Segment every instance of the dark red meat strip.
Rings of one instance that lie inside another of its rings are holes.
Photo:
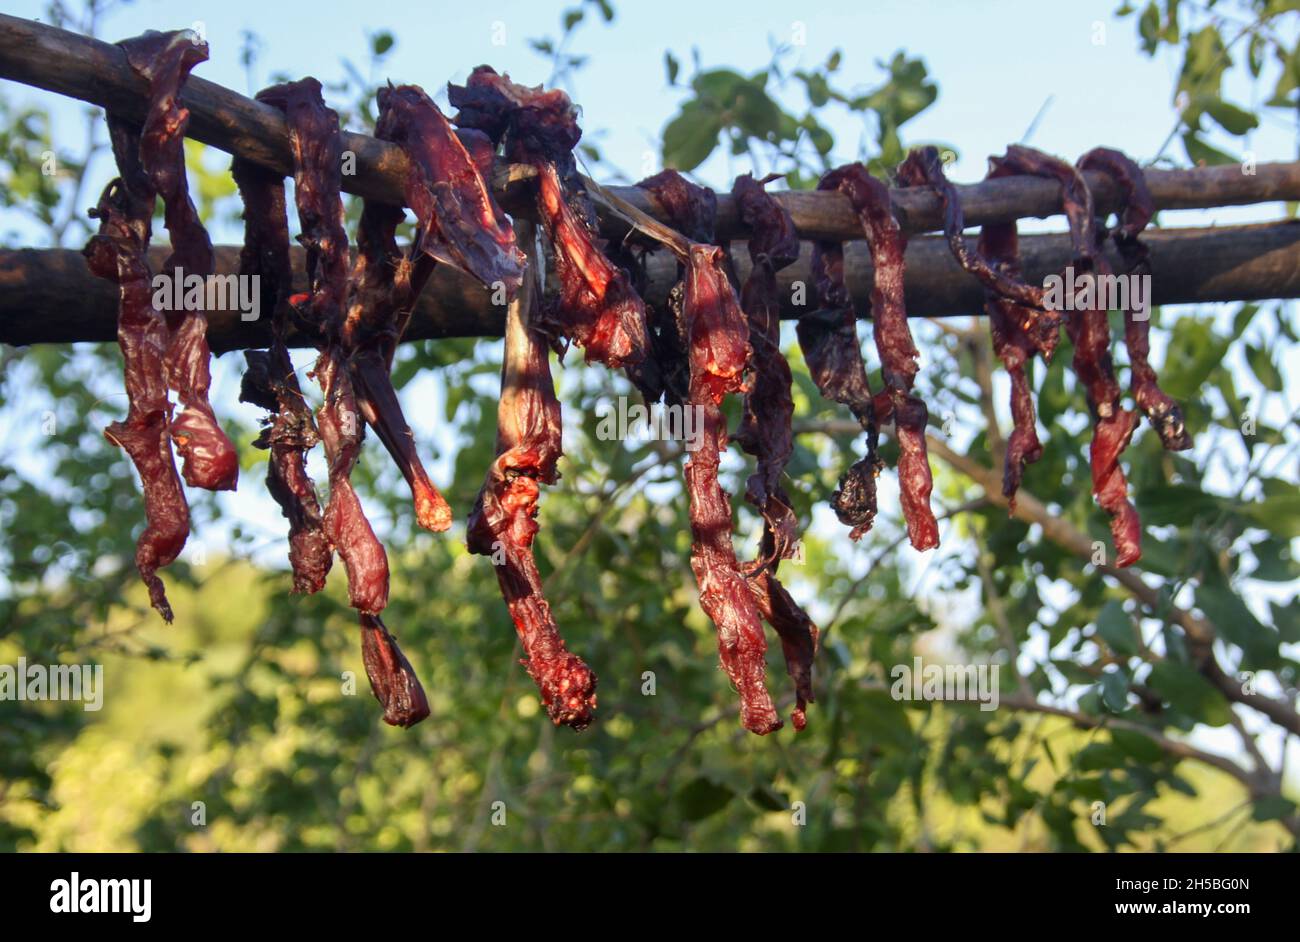
[[[1135,414],[1123,408],[1110,354],[1110,334],[1106,308],[1095,304],[1084,310],[1070,310],[1066,328],[1074,347],[1072,366],[1080,383],[1085,389],[1089,406],[1094,419],[1094,436],[1089,452],[1094,496],[1110,518],[1110,526],[1119,567],[1128,566],[1140,558],[1141,527],[1137,513],[1127,496],[1127,483],[1118,460],[1137,426]],[[1076,280],[1098,273],[1098,259],[1104,267],[1106,261],[1098,254],[1093,198],[1081,173],[1066,162],[1029,148],[1012,145],[1002,161],[1010,170],[1057,180],[1062,185],[1062,202],[1069,222],[1074,255],[1072,262]]]
[[[925,435],[928,413],[923,401],[910,393],[918,367],[918,354],[908,325],[904,297],[904,257],[906,239],[892,211],[888,188],[869,174],[864,166],[854,163],[832,171],[823,178],[823,189],[837,189],[848,197],[860,219],[874,265],[872,301],[873,332],[881,361],[885,388],[881,398],[887,401],[894,419],[900,452],[898,472],[902,507],[910,541],[918,551],[939,546],[938,527],[929,503],[932,481],[926,450]]]
[[[127,452],[141,477],[146,525],[137,541],[136,565],[154,608],[170,623],[174,617],[157,570],[176,560],[190,532],[188,507],[175,466],[168,429],[172,409],[165,377],[165,362],[169,333],[164,317],[152,307],[151,274],[147,258],[155,200],[153,189],[139,162],[139,132],[110,113],[108,120],[113,150],[121,176],[108,184],[91,216],[99,220],[99,233],[91,238],[84,250],[91,272],[119,285],[118,343],[123,355],[125,382],[129,405],[125,420],[108,425],[104,436]]]
[[[410,663],[378,615],[360,613],[363,661],[373,693],[384,709],[383,718],[388,725],[409,728],[429,716],[430,710],[426,695]]]
[[[780,348],[780,309],[776,273],[798,259],[799,239],[789,212],[764,191],[764,183],[747,174],[736,179],[732,193],[741,217],[750,230],[748,248],[753,268],[742,289],[741,306],[748,320],[754,378],[746,397],[737,439],[743,449],[757,458],[756,469],[747,482],[745,498],[762,513],[765,525],[759,556],[747,570],[758,609],[780,637],[787,669],[796,688],[796,705],[791,718],[797,731],[806,727],[806,704],[813,701],[813,665],[818,633],[817,627],[778,580],[776,573],[780,560],[792,556],[798,537],[798,523],[781,479],[793,451],[791,371]]]
[[[701,419],[702,433],[698,449],[691,453],[685,471],[693,538],[691,564],[699,586],[701,606],[717,628],[722,666],[740,693],[742,726],[761,735],[778,729],[782,725],[766,687],[766,643],[756,602],[739,567],[732,542],[731,505],[718,481],[719,457],[728,445],[728,432],[720,404],[725,394],[742,391],[750,354],[748,325],[724,269],[725,254],[722,248],[697,243],[691,246],[686,276],[684,307],[689,349],[690,373],[689,401]]]
[[[1129,277],[1150,278],[1149,251],[1139,237],[1154,214],[1154,205],[1142,171],[1132,160],[1119,151],[1100,147],[1086,153],[1078,162],[1079,170],[1100,170],[1116,180],[1125,196],[1119,226],[1111,233]],[[1125,343],[1129,355],[1131,376],[1130,390],[1135,402],[1157,432],[1165,449],[1177,451],[1190,449],[1193,443],[1178,404],[1159,388],[1157,375],[1149,362],[1150,309],[1137,316],[1131,305],[1123,311],[1125,321]],[[1099,250],[1097,260],[1103,265],[1107,265]],[[1106,234],[1098,230],[1098,240]]]
[[[596,231],[596,216],[571,153],[581,137],[575,108],[564,91],[521,87],[485,65],[473,70],[465,86],[449,85],[449,100],[459,111],[455,120],[460,127],[481,131],[503,147],[509,161],[532,164],[537,170],[537,204],[539,216],[552,248],[560,292],[558,303],[543,306],[536,325],[581,347],[588,362],[598,362],[614,368],[625,368],[643,391],[657,391],[655,382],[643,370],[651,348],[644,303],[631,286],[628,272],[610,260]]]
[[[843,472],[831,503],[839,520],[851,528],[850,538],[856,541],[871,529],[877,512],[876,479],[884,465],[877,452],[879,427],[876,402],[871,391],[857,334],[856,317],[844,278],[842,243],[821,240],[813,243],[811,269],[819,309],[800,317],[796,324],[796,334],[812,379],[825,398],[848,406],[866,433],[866,455]],[[824,176],[817,186],[819,191],[835,190],[838,184],[834,178]]]
[[[179,105],[179,92],[193,67],[208,58],[207,46],[189,31],[149,32],[120,43],[133,70],[149,82],[149,106],[140,141],[140,162],[156,193],[164,199],[165,219],[173,250],[163,267],[169,277],[210,276],[215,268],[211,243],[188,193],[183,143],[190,112]],[[169,312],[170,337],[166,358],[168,384],[176,391],[181,410],[171,419],[170,433],[182,461],[182,475],[187,484],[212,490],[234,490],[238,482],[238,454],[218,424],[208,399],[210,383],[210,353],[206,339],[207,321],[202,309]]]
[[[1037,436],[1034,402],[1024,366],[1036,350],[1048,361],[1059,339],[1061,314],[1043,307],[1043,288],[1024,283],[1019,262],[1016,222],[987,225],[982,229],[977,251],[971,252],[964,237],[964,214],[957,189],[946,178],[936,147],[926,147],[913,150],[898,170],[899,182],[905,186],[931,185],[944,205],[944,231],[951,250],[963,267],[982,281],[994,351],[1005,367],[1011,381],[1010,403],[1013,425],[1004,460],[1003,491],[1012,512],[1025,465],[1041,458],[1043,448]],[[989,178],[1011,174],[1005,166],[994,165]]]
[[[270,451],[267,476],[268,489],[289,522],[289,553],[295,593],[314,593],[324,587],[333,557],[315,487],[306,470],[306,454],[319,440],[309,405],[305,402],[286,344],[292,276],[284,186],[280,175],[237,157],[231,166],[244,203],[245,243],[240,256],[240,277],[259,277],[262,310],[273,312],[273,336],[269,350],[245,350],[247,367],[241,386],[241,400],[259,405],[271,414],[254,445]]]
[[[567,650],[542,591],[542,585],[531,548],[539,526],[536,520],[541,484],[553,484],[557,479],[556,464],[562,453],[560,404],[555,396],[549,365],[547,338],[530,325],[536,299],[531,273],[521,293],[508,307],[498,420],[497,457],[489,470],[468,523],[468,545],[471,552],[492,557],[502,593],[527,656],[522,662],[538,687],[542,701],[554,723],[580,730],[589,726],[596,703],[597,677],[577,655]]]

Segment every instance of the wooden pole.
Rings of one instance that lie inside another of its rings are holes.
[[[1247,226],[1151,230],[1146,239],[1151,248],[1153,303],[1160,304],[1300,297],[1300,221]],[[16,345],[114,339],[118,297],[114,286],[90,273],[78,250],[0,250],[0,342]],[[464,336],[502,336],[504,308],[492,305],[489,293],[467,276],[441,265],[424,290],[406,335],[407,340]],[[906,291],[910,316],[931,317],[981,313],[981,286],[957,265],[941,236],[914,238],[907,249]],[[236,309],[209,311],[209,339],[215,352],[267,345],[271,311],[253,322],[243,321]],[[1070,262],[1069,236],[1055,234],[1022,236],[1021,247],[1027,277],[1037,283]],[[846,246],[846,280],[860,312],[867,313],[873,269],[864,243]],[[649,255],[647,300],[661,303],[675,279],[676,260],[664,250]],[[809,283],[809,245],[805,242],[803,258],[780,274],[785,317],[792,318],[810,309],[794,304],[796,282]],[[218,274],[237,272],[239,247],[220,246],[216,251]],[[748,256],[742,243],[733,244],[733,254],[741,278],[748,274]],[[156,271],[162,264],[168,250],[159,246],[150,253]],[[294,261],[301,288],[303,251],[295,247]],[[803,292],[809,305],[815,303],[810,286]]]
[[[144,82],[132,72],[118,46],[17,17],[0,14],[0,77],[86,101],[136,120],[144,118]],[[199,141],[287,174],[292,167],[284,117],[276,110],[195,75],[186,82],[181,99],[192,115],[188,135]],[[1148,170],[1147,180],[1158,209],[1182,209],[1300,200],[1300,161],[1243,167],[1233,165],[1181,170]],[[1046,179],[1013,177],[958,187],[969,226],[1027,217],[1047,217],[1061,212],[1058,185]],[[343,189],[365,197],[400,205],[406,159],[398,147],[365,135],[343,132],[343,148],[356,156],[356,174],[343,177]],[[799,191],[778,193],[803,238],[862,239],[861,228],[842,194]],[[909,234],[938,230],[942,223],[939,200],[929,188],[893,189],[894,210]],[[528,214],[530,167],[501,166],[492,183],[505,209]],[[718,232],[721,238],[747,237],[729,194],[719,194]],[[1119,195],[1108,177],[1087,173],[1100,212],[1116,209]],[[647,193],[634,187],[605,188],[638,209],[662,219],[659,207]],[[605,220],[610,236],[621,236],[626,228],[612,217]]]

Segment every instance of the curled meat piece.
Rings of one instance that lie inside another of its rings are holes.
[[[523,281],[523,257],[516,244],[514,231],[494,200],[478,164],[449,122],[423,89],[413,85],[391,86],[378,91],[379,116],[375,136],[399,145],[411,162],[403,193],[418,222],[412,256],[418,259],[422,254],[462,269],[489,287],[500,283],[511,296]]]
[[[350,605],[364,613],[377,614],[387,605],[389,576],[386,553],[365,516],[350,479],[364,436],[364,426],[342,344],[345,299],[348,295],[348,246],[340,194],[341,148],[337,114],[324,105],[318,80],[310,78],[266,88],[256,98],[285,112],[294,160],[295,196],[302,232],[298,239],[306,248],[310,294],[299,306],[298,315],[322,340],[323,346],[314,371],[325,399],[316,419],[329,470],[330,493],[323,519],[325,535],[344,563],[348,576]]]
[[[589,726],[596,703],[597,680],[591,669],[565,646],[543,592],[531,545],[540,527],[536,520],[541,484],[552,484],[559,478],[555,467],[562,453],[560,404],[555,396],[549,365],[547,338],[530,323],[540,287],[534,283],[536,273],[531,271],[507,311],[501,397],[498,408],[497,458],[490,467],[468,523],[467,538],[470,551],[493,559],[500,587],[527,657],[522,662],[538,687],[544,705],[553,722],[580,730]],[[525,245],[532,245],[532,226],[519,223]]]
[[[207,45],[189,30],[162,33],[151,31],[119,43],[132,69],[149,83],[149,104],[140,139],[140,162],[156,193],[162,197],[172,250],[163,270],[188,293],[187,281],[194,276],[206,279],[214,273],[213,249],[188,192],[183,144],[190,113],[179,105],[180,89],[193,67],[208,58]],[[170,421],[170,434],[182,461],[182,475],[187,484],[212,490],[234,490],[238,481],[238,454],[220,427],[208,399],[210,384],[210,351],[206,340],[207,322],[201,303],[198,309],[171,311],[168,316],[170,335],[166,358],[167,383],[177,393],[180,409]]]
[[[268,350],[245,350],[247,366],[241,385],[240,400],[261,406],[271,414],[253,445],[270,451],[267,475],[268,490],[289,522],[289,558],[293,573],[293,592],[311,594],[323,588],[334,557],[323,527],[323,517],[316,489],[306,469],[306,454],[319,440],[311,411],[302,393],[286,344],[292,276],[284,185],[279,175],[239,157],[232,162],[232,172],[244,203],[245,243],[240,256],[240,277],[258,277],[262,310],[273,311],[272,340]]]
[[[872,301],[873,332],[882,367],[885,388],[882,395],[893,415],[900,452],[898,471],[902,509],[912,547],[922,551],[939,545],[938,527],[929,503],[932,481],[924,437],[929,414],[923,402],[911,393],[919,355],[908,326],[904,297],[904,255],[907,240],[893,213],[887,186],[870,175],[862,164],[851,164],[828,172],[819,188],[839,190],[848,197],[862,224],[874,266]]]
[[[1043,450],[1037,435],[1034,402],[1024,366],[1036,351],[1049,361],[1059,339],[1061,313],[1045,309],[1042,288],[1025,284],[1020,267],[1016,221],[983,226],[977,250],[972,253],[964,237],[964,214],[958,190],[947,179],[936,147],[915,148],[897,171],[900,183],[905,186],[931,185],[944,206],[944,231],[951,250],[962,266],[981,281],[985,290],[985,301],[994,351],[1005,367],[1011,381],[1010,407],[1014,426],[1008,440],[1004,462],[1003,491],[1012,512],[1025,465],[1040,459]],[[1009,175],[1011,171],[996,163],[988,177]]]
[[[155,200],[153,189],[139,162],[139,134],[133,127],[110,114],[107,122],[120,176],[108,184],[91,216],[99,220],[99,230],[83,250],[91,272],[119,285],[117,337],[124,361],[125,386],[129,404],[126,419],[108,425],[104,436],[127,452],[141,477],[146,524],[137,541],[136,566],[153,606],[168,623],[174,619],[158,570],[176,560],[189,535],[189,510],[175,466],[168,428],[172,409],[164,372],[169,332],[163,316],[152,305],[151,274],[147,258]]]
[[[1066,328],[1074,348],[1072,366],[1080,384],[1084,387],[1094,422],[1090,461],[1094,497],[1108,515],[1119,568],[1139,560],[1141,532],[1139,516],[1127,496],[1127,483],[1118,460],[1136,428],[1136,414],[1122,407],[1110,352],[1110,334],[1106,307],[1099,303],[1100,292],[1093,290],[1091,303],[1082,305],[1082,311],[1072,298]],[[1002,160],[1009,170],[1054,179],[1062,184],[1062,201],[1069,224],[1074,255],[1072,262],[1075,284],[1099,275],[1098,265],[1107,266],[1098,249],[1093,198],[1081,173],[1070,164],[1027,147],[1012,145]]]
[[[449,101],[460,110],[455,119],[458,126],[483,132],[503,148],[509,161],[532,164],[537,170],[537,209],[552,250],[560,291],[558,303],[544,305],[535,324],[583,348],[586,360],[624,369],[650,398],[656,398],[660,386],[644,365],[651,352],[645,304],[632,288],[628,272],[610,260],[597,233],[596,215],[572,153],[581,136],[576,110],[563,90],[544,91],[515,84],[485,65],[473,70],[465,86],[449,85]]]
[[[776,730],[782,725],[766,686],[766,643],[756,601],[738,564],[732,542],[731,505],[718,480],[720,454],[728,445],[727,426],[720,405],[724,395],[744,390],[744,374],[750,359],[748,326],[724,269],[725,251],[718,247],[694,243],[690,250],[685,283],[684,308],[689,350],[690,375],[689,404],[697,410],[702,431],[699,448],[692,452],[685,468],[692,536],[691,565],[699,586],[701,606],[717,628],[722,666],[740,693],[742,726],[761,735]]]
[[[741,306],[748,320],[754,377],[751,388],[746,392],[740,428],[736,437],[742,448],[757,458],[755,471],[747,481],[745,498],[762,513],[765,525],[759,556],[746,571],[760,612],[779,635],[787,668],[796,688],[796,702],[791,721],[798,731],[806,726],[806,704],[813,701],[812,679],[818,629],[775,575],[781,559],[792,557],[798,538],[798,523],[780,479],[793,451],[791,371],[780,348],[780,309],[776,273],[798,259],[799,238],[789,213],[763,189],[765,183],[745,174],[736,180],[732,192],[742,219],[751,231],[748,246],[752,267],[741,293]]]
[[[1132,288],[1125,294],[1130,303],[1123,311],[1125,321],[1124,336],[1130,362],[1131,377],[1130,390],[1134,400],[1158,434],[1165,449],[1176,451],[1192,448],[1192,439],[1186,428],[1182,412],[1177,403],[1159,388],[1157,375],[1149,362],[1150,300],[1148,296],[1146,310],[1134,311]],[[1116,150],[1100,147],[1088,152],[1076,163],[1080,170],[1098,170],[1111,176],[1120,186],[1125,198],[1119,225],[1111,233],[1129,277],[1149,280],[1151,272],[1148,247],[1138,238],[1154,214],[1154,205],[1142,171],[1130,158]],[[1100,242],[1106,234],[1099,230],[1097,236]],[[1106,264],[1099,250],[1098,260]]]
[[[363,661],[373,693],[383,708],[383,719],[388,725],[408,728],[431,715],[425,692],[410,663],[378,615],[360,613]]]

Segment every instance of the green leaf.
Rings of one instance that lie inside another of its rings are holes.
[[[1126,755],[1144,764],[1153,764],[1160,761],[1164,754],[1160,746],[1148,736],[1131,730],[1117,729],[1111,729],[1110,734],[1113,744]]]
[[[768,785],[757,785],[749,794],[750,801],[762,810],[772,812],[788,811],[789,803],[786,797]]]
[[[682,110],[664,129],[662,147],[664,166],[689,172],[705,161],[715,148],[722,125],[715,114],[708,111],[697,101],[689,101],[682,106]]]
[[[1242,648],[1256,665],[1271,665],[1276,661],[1279,641],[1275,631],[1259,621],[1235,592],[1225,584],[1205,583],[1197,588],[1195,595],[1196,604],[1207,616],[1220,636]]]
[[[1121,602],[1112,599],[1102,607],[1097,618],[1097,633],[1112,649],[1121,654],[1134,654],[1139,647],[1137,634],[1131,617],[1125,612]]]
[[[1204,677],[1188,666],[1169,660],[1162,660],[1153,665],[1147,684],[1161,694],[1173,707],[1199,721],[1212,726],[1222,726],[1230,722],[1230,709],[1223,697]]]
[[[1123,670],[1109,670],[1102,675],[1102,699],[1106,706],[1114,713],[1123,713],[1128,707],[1128,678]]]
[[[677,803],[682,817],[689,821],[700,821],[720,811],[728,805],[735,795],[729,787],[715,782],[701,775],[682,787],[677,794]]]
[[[680,70],[680,63],[671,51],[666,51],[664,61],[668,84],[674,86]]]
[[[565,11],[562,18],[562,26],[565,33],[571,32],[575,26],[582,22],[585,16],[583,9],[579,7]]]
[[[1204,109],[1223,129],[1236,136],[1241,136],[1258,126],[1258,120],[1255,115],[1237,106],[1218,98],[1214,98],[1204,102]]]
[[[1296,803],[1280,795],[1270,795],[1258,799],[1253,803],[1252,816],[1255,821],[1268,821],[1290,816],[1296,813],[1297,809]]]
[[[390,32],[382,31],[371,36],[371,46],[374,57],[382,57],[392,49],[395,44],[395,38]]]
[[[1280,392],[1284,387],[1282,375],[1273,361],[1268,350],[1258,346],[1246,344],[1246,358],[1255,376],[1266,389],[1275,392]]]

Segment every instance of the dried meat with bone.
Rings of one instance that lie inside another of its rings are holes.
[[[176,560],[189,535],[189,510],[176,469],[169,432],[172,404],[169,399],[165,365],[170,332],[163,315],[152,307],[152,277],[147,257],[156,198],[151,183],[139,162],[140,134],[133,126],[110,114],[108,120],[112,145],[120,175],[107,186],[91,216],[99,220],[99,230],[83,250],[91,272],[118,285],[119,297],[117,337],[123,356],[128,409],[126,419],[108,425],[104,436],[127,452],[141,477],[146,526],[137,540],[135,563],[153,606],[168,623],[174,618],[158,570]]]
[[[950,248],[961,265],[983,283],[993,348],[1007,372],[1011,382],[1010,401],[1013,428],[1006,445],[1002,491],[1013,511],[1024,468],[1041,457],[1043,450],[1037,435],[1035,406],[1025,366],[1036,351],[1048,362],[1059,340],[1062,313],[1045,308],[1043,288],[1025,283],[1020,268],[1016,222],[987,224],[982,228],[977,250],[972,253],[964,237],[964,214],[958,190],[947,179],[936,147],[914,149],[898,170],[899,182],[905,186],[932,186],[944,207],[944,232]],[[990,179],[1014,173],[1005,165],[995,165],[988,175]]]
[[[262,310],[272,311],[272,339],[268,350],[245,350],[247,368],[242,380],[240,399],[266,409],[271,414],[253,445],[269,451],[267,488],[289,522],[289,558],[293,574],[293,592],[309,594],[323,589],[334,555],[325,533],[322,511],[314,484],[307,472],[306,455],[320,441],[311,409],[304,397],[286,344],[290,326],[289,298],[293,287],[284,182],[279,174],[238,157],[232,163],[232,172],[244,204],[245,242],[240,257],[240,277],[257,277]]]
[[[524,285],[507,310],[496,454],[469,519],[467,534],[469,551],[492,558],[502,593],[526,655],[522,662],[539,689],[542,702],[554,723],[580,730],[589,726],[596,703],[597,677],[581,659],[567,649],[542,590],[542,584],[531,546],[540,526],[536,520],[541,484],[553,484],[559,478],[555,467],[562,454],[560,402],[556,399],[549,365],[547,337],[531,323],[541,291],[536,271],[527,273]],[[526,242],[532,240],[532,226],[519,225]]]
[[[1079,170],[1096,170],[1107,174],[1117,182],[1124,197],[1118,226],[1110,232],[1125,268],[1124,276],[1149,280],[1151,272],[1148,249],[1139,237],[1154,215],[1154,204],[1141,169],[1124,153],[1100,146],[1086,153],[1077,163]],[[1175,451],[1190,449],[1193,444],[1179,405],[1159,387],[1157,376],[1149,361],[1150,297],[1146,310],[1135,310],[1132,288],[1124,294],[1129,303],[1123,310],[1125,344],[1129,356],[1131,377],[1130,390],[1134,400],[1158,434],[1165,449]],[[1109,266],[1100,250],[1106,233],[1098,228],[1098,274],[1109,274]]]
[[[348,252],[341,197],[341,146],[337,113],[325,106],[319,82],[310,78],[266,88],[256,98],[285,112],[294,162],[295,196],[302,232],[298,239],[306,247],[309,294],[298,302],[298,318],[323,345],[314,370],[324,399],[316,419],[327,462],[331,490],[323,518],[325,535],[347,570],[350,604],[358,610],[362,632],[364,661],[373,692],[384,708],[385,723],[408,727],[428,716],[428,706],[413,670],[378,616],[387,605],[389,580],[387,556],[364,513],[350,480],[364,437],[363,415],[349,367],[348,318],[362,316],[355,306],[356,282],[349,289]]]
[[[531,165],[537,171],[537,212],[552,248],[560,291],[558,301],[545,305],[537,325],[583,348],[586,360],[628,370],[639,387],[648,392],[657,385],[642,368],[651,350],[644,302],[633,289],[628,272],[609,258],[598,235],[596,215],[572,153],[581,136],[576,109],[563,91],[523,87],[485,65],[472,71],[465,86],[449,85],[449,101],[458,109],[457,126],[482,132],[503,149],[509,161]]]
[[[745,496],[764,518],[764,530],[758,558],[745,569],[759,610],[780,638],[787,669],[795,685],[797,701],[791,718],[796,731],[806,727],[806,705],[814,700],[812,683],[818,628],[776,577],[780,561],[795,555],[798,539],[798,521],[781,480],[793,450],[793,421],[792,374],[780,347],[780,305],[776,273],[799,258],[799,239],[789,213],[763,189],[765,182],[744,174],[734,182],[732,194],[741,218],[751,231],[748,246],[752,268],[741,292],[741,307],[748,319],[753,371],[752,387],[745,393],[741,423],[736,438],[743,449],[756,457],[756,469],[747,482]]]
[[[1066,322],[1067,333],[1075,347],[1071,364],[1080,384],[1084,387],[1095,427],[1089,455],[1093,490],[1097,503],[1108,513],[1118,567],[1128,566],[1140,558],[1141,527],[1135,507],[1128,501],[1127,484],[1119,459],[1136,428],[1136,415],[1122,406],[1120,388],[1114,372],[1110,349],[1110,333],[1106,306],[1100,303],[1100,292],[1093,290],[1080,310],[1072,298]],[[1027,147],[1011,145],[1003,158],[995,159],[995,166],[1005,166],[1011,171],[1053,179],[1061,183],[1062,203],[1070,226],[1075,284],[1092,280],[1109,268],[1099,251],[1092,195],[1080,171],[1063,161]]]
[[[180,282],[179,291],[193,276],[205,279],[215,271],[212,245],[189,195],[184,158],[184,137],[190,113],[178,103],[180,91],[192,68],[208,58],[207,45],[189,30],[162,33],[151,31],[119,43],[132,69],[149,83],[148,111],[140,137],[140,163],[157,195],[164,200],[164,216],[173,251],[164,264],[164,274]],[[201,303],[198,308],[169,312],[167,317],[170,334],[166,358],[167,383],[177,394],[180,408],[170,421],[170,434],[182,461],[182,476],[187,484],[212,490],[234,490],[238,476],[238,453],[220,427],[208,399],[210,383],[210,351],[206,340],[207,322]]]

